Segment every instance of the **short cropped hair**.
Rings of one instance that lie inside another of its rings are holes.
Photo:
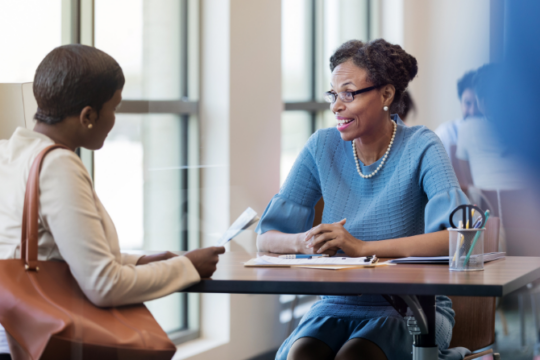
[[[341,45],[330,58],[330,68],[332,72],[339,65],[351,59],[355,65],[367,71],[369,81],[378,86],[392,84],[395,88],[395,93],[393,101],[390,107],[390,113],[401,113],[404,107],[402,96],[407,87],[409,82],[415,77],[418,71],[417,60],[412,56],[403,50],[400,46],[389,43],[383,39],[380,39],[364,43],[358,40],[350,40]]]
[[[48,124],[55,124],[60,122],[68,116],[79,115],[84,107],[91,106],[98,114],[105,103],[111,99],[116,91],[123,88],[125,81],[123,71],[117,62],[110,56],[104,52],[93,47],[75,44],[56,47],[42,61],[36,71],[33,86],[33,90],[38,106],[38,110],[34,117],[38,121]]]
[[[466,73],[458,80],[457,85],[458,98],[461,100],[462,95],[466,89],[470,89],[473,90],[474,88],[474,80],[476,73],[477,72],[473,70]]]

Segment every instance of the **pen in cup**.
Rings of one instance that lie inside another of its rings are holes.
[[[480,235],[480,232],[477,232],[475,236],[471,246],[467,254],[464,264],[464,266],[467,266],[469,262],[469,260],[475,246]],[[482,229],[484,229],[487,223],[488,218],[489,220],[490,213],[488,209],[485,213],[485,221],[482,227]]]
[[[452,262],[455,262],[457,257],[458,257],[459,251],[459,250],[463,244],[464,240],[464,237],[461,233],[457,240],[458,242],[457,246],[456,247],[456,251],[452,260]],[[461,220],[459,223],[459,228],[462,229],[463,227],[463,223]]]

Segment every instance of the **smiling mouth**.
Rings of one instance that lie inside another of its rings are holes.
[[[338,126],[342,126],[347,124],[353,121],[353,119],[339,119],[337,120]]]

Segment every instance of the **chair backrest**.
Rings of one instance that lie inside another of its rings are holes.
[[[17,127],[26,127],[32,129],[35,122],[33,118],[37,110],[37,104],[33,94],[32,83],[2,83],[0,86],[0,139],[9,139]]]
[[[540,229],[540,222],[537,220],[540,215],[540,211],[535,193],[529,190],[524,189],[522,190],[500,190],[498,195],[496,190],[481,190],[483,197],[487,200],[486,204],[482,204],[484,208],[489,208],[491,212],[501,218],[501,225],[505,231],[506,244],[505,244],[507,255],[512,256],[540,256],[540,243],[538,240],[538,232]]]
[[[324,200],[321,196],[321,198],[317,203],[315,206],[315,215],[313,223],[313,227],[314,227],[322,223],[322,218],[324,207]]]
[[[450,347],[465,347],[473,351],[481,349],[491,345],[495,342],[495,314],[496,306],[494,297],[481,297],[451,296],[452,306],[455,312],[455,323]],[[490,217],[486,225],[486,230],[484,236],[484,253],[497,251],[498,247],[499,231],[500,222],[498,217]]]
[[[452,306],[455,312],[455,320],[450,347],[465,347],[472,351],[481,349],[491,345],[495,342],[495,314],[496,306],[494,297],[478,297],[456,296],[451,296]]]
[[[459,184],[462,188],[466,188],[469,185],[465,175],[464,174],[461,168],[459,162],[459,160],[456,156],[457,145],[451,145],[450,148],[450,153],[449,155],[451,162],[453,168],[459,183]]]
[[[499,239],[500,224],[500,220],[497,216],[493,216],[489,218],[485,228],[484,241],[484,253],[496,252],[498,251]]]

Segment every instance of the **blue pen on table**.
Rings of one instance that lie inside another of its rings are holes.
[[[465,260],[464,265],[465,266],[467,266],[468,263],[473,250],[480,235],[480,231],[479,233],[478,231],[474,238],[471,246]],[[490,213],[488,209],[485,213],[485,220],[483,224],[482,229],[484,229],[486,225],[490,215]]]
[[[288,254],[286,255],[280,255],[279,258],[286,259],[310,259],[313,257],[327,257],[330,255],[326,254]]]

